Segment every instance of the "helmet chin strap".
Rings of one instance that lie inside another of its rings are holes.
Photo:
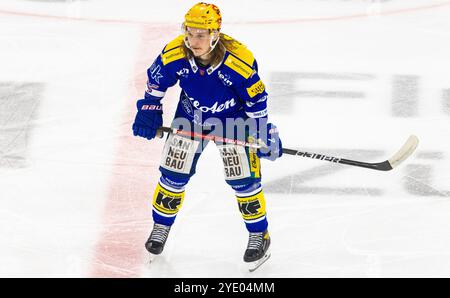
[[[208,52],[196,57],[199,57],[207,55],[212,52],[217,45],[219,41],[220,37],[220,34],[217,34],[217,39],[215,40],[211,39],[210,42],[210,50]],[[192,51],[192,49],[189,44],[187,36],[185,36],[184,41],[186,47]]]

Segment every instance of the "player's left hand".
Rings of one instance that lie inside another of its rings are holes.
[[[258,133],[255,137],[266,145],[261,148],[257,150],[257,156],[261,158],[267,159],[273,161],[282,156],[282,143],[278,131],[277,127],[271,123],[267,123],[263,125],[259,125],[259,129]]]

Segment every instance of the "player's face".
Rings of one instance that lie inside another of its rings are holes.
[[[193,52],[194,56],[198,57],[203,55],[209,51],[210,47],[211,36],[208,29],[200,29],[191,27],[187,27],[186,30],[186,34],[190,47]]]

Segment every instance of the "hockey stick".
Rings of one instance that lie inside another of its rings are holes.
[[[383,171],[389,171],[396,167],[411,155],[418,145],[419,140],[415,135],[411,135],[398,152],[393,155],[390,159],[376,163],[372,163],[364,162],[319,154],[285,148],[281,149],[284,154],[299,156],[313,159],[317,159],[330,162],[354,166]],[[260,148],[266,145],[263,144],[241,141],[240,140],[225,138],[214,135],[205,135],[200,133],[185,131],[167,127],[161,127],[158,131],[158,135],[162,136],[164,132],[171,133],[188,137],[214,141],[222,143],[238,145],[253,148]]]
[[[391,170],[396,167],[411,155],[417,147],[419,140],[415,135],[411,135],[403,145],[390,159],[380,162],[376,163],[372,163],[364,162],[341,158],[331,156],[327,156],[322,154],[312,153],[289,149],[283,148],[283,153],[316,159],[324,160],[326,161],[355,166],[377,170],[383,171],[387,171]]]

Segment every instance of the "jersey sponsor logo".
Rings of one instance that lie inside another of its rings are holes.
[[[228,147],[224,147],[220,149],[223,161],[225,174],[226,178],[230,178],[241,177],[242,175],[242,171],[241,160],[239,155],[235,147],[227,148]]]
[[[176,72],[178,76],[185,78],[187,78],[189,73],[189,69],[185,68],[182,69]]]
[[[260,178],[260,162],[258,157],[256,153],[252,152],[249,153],[250,163],[250,170],[252,174],[252,177],[259,178]]]
[[[208,112],[212,113],[212,114],[221,112],[230,108],[234,107],[236,104],[235,98],[231,98],[231,99],[224,102],[225,103],[220,104],[216,101],[213,105],[209,107],[207,106],[201,106],[199,101],[191,97],[187,96],[191,102],[194,108],[195,108],[205,113]]]
[[[189,174],[191,170],[196,151],[200,143],[199,141],[193,140],[176,135],[170,134],[165,144],[161,161],[160,166],[172,172],[185,174]]]
[[[153,64],[150,69],[151,77],[153,79],[159,84],[160,82],[160,78],[164,77],[163,76],[160,72],[161,68],[161,66],[156,64]]]
[[[218,75],[222,82],[225,86],[231,86],[233,84],[230,80],[230,75],[226,74],[223,74],[219,69],[218,74]]]
[[[168,150],[165,163],[167,167],[175,169],[180,170],[184,169],[186,160],[192,143],[188,142],[185,142],[184,139],[180,139],[174,138]]]
[[[252,118],[259,118],[264,117],[268,115],[268,113],[267,109],[264,109],[264,110],[256,112],[246,112],[247,115]]]
[[[232,145],[219,145],[219,151],[223,162],[225,179],[228,180],[236,180],[251,177],[248,160],[247,154],[244,147]]]
[[[264,92],[265,88],[265,86],[261,80],[259,80],[259,81],[252,85],[251,87],[247,88],[247,92],[251,98],[255,97],[255,96]]]
[[[185,93],[182,93],[180,101],[183,109],[188,115],[193,116],[194,116],[194,112],[193,107],[191,102]]]
[[[161,178],[162,183],[168,186],[176,187],[177,188],[181,188],[185,186],[186,184],[186,182],[177,182],[172,180],[166,176],[162,177]]]
[[[234,70],[245,78],[247,78],[246,79],[250,77],[253,71],[253,69],[247,66],[245,63],[241,62],[236,58],[229,56],[226,60],[224,64]]]

